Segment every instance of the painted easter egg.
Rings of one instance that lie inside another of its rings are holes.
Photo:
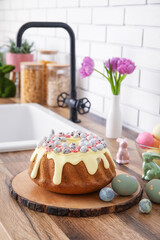
[[[105,187],[101,189],[99,193],[99,195],[100,199],[107,202],[111,201],[114,197],[115,195],[114,191],[110,188],[109,187]]]
[[[158,124],[153,128],[153,132],[152,132],[155,138],[156,137],[159,141],[160,139],[160,123]]]
[[[139,134],[136,140],[137,142],[138,143],[143,145],[152,147],[154,143],[154,139],[152,135],[153,134],[151,134],[147,132],[143,132]],[[139,145],[140,148],[146,148],[144,147]]]
[[[138,182],[134,176],[132,176],[125,174],[119,174],[121,175],[117,175],[112,181],[112,187],[114,191],[118,194],[122,196],[127,196],[131,195],[137,191],[138,187]]]
[[[160,205],[160,179],[153,179],[147,183],[145,190],[148,197],[151,201],[155,203],[159,203]]]
[[[158,148],[160,148],[160,140],[158,140],[158,139],[154,137],[154,142],[153,147]]]
[[[150,200],[148,199],[142,199],[139,203],[139,208],[140,212],[148,214],[151,210],[152,208],[152,204]]]

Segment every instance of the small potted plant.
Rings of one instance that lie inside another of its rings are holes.
[[[32,42],[30,45],[25,39],[22,43],[21,47],[17,47],[15,42],[11,39],[9,41],[8,49],[9,48],[7,53],[6,54],[6,64],[13,65],[15,66],[15,69],[10,74],[10,79],[15,82],[15,83],[17,87],[17,98],[20,94],[20,63],[23,62],[32,62],[34,56],[30,53],[33,51],[33,47],[34,43]]]
[[[15,42],[11,39],[10,38],[9,43],[11,44],[7,45],[8,47],[9,48],[7,53],[6,54],[6,64],[14,65],[15,67],[14,72],[20,72],[20,63],[23,62],[29,61],[33,61],[33,54],[30,53],[33,51],[33,47],[34,43],[33,42],[30,44],[25,40],[23,41],[21,47],[17,47]]]

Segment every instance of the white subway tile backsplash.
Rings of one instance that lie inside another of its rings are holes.
[[[7,33],[9,32],[5,32],[3,36],[3,44],[6,43],[4,44],[8,44],[9,43],[9,39],[17,40],[16,39],[15,34],[11,32]],[[2,45],[2,46],[3,46],[4,45]]]
[[[56,37],[64,38],[68,39],[69,38],[69,34],[68,33],[65,29],[61,28],[57,28],[56,31]],[[78,25],[76,24],[70,24],[70,26],[72,29],[75,35],[76,38],[78,35]]]
[[[131,107],[127,106],[121,104],[121,108],[122,120],[125,124],[135,127],[137,127],[138,111],[138,110]]]
[[[10,9],[10,1],[8,0],[1,0],[0,3],[0,9],[5,9],[3,10]]]
[[[0,21],[2,21],[2,22],[0,22],[1,25],[2,23],[4,19],[4,16],[5,12],[1,10],[0,11]]]
[[[106,30],[105,26],[98,26],[84,25],[80,25],[79,28],[79,39],[84,40],[86,40],[93,41],[94,38],[94,41],[98,41],[104,42],[105,40],[105,30]]]
[[[77,71],[80,69],[83,58],[84,57],[81,57],[77,56],[76,59],[76,65]]]
[[[99,1],[95,0],[86,0],[88,1],[84,0],[80,0],[80,6],[83,6],[81,7],[86,6],[91,6],[91,7],[95,6],[93,7],[98,6],[96,7],[103,6],[107,6],[108,4],[108,0],[97,0]]]
[[[40,29],[36,28],[28,28],[30,29],[26,29],[28,30],[24,32],[23,37],[23,38],[27,38],[29,36],[43,35],[43,30],[41,27]],[[23,24],[22,22],[21,25]]]
[[[94,61],[94,68],[101,72],[102,73],[106,73],[104,67],[104,61],[103,60],[99,60],[93,59]],[[95,77],[99,78],[103,78],[103,76],[97,72],[95,70],[94,73],[94,77],[96,73],[98,75]]]
[[[134,87],[138,87],[139,83],[139,71],[140,70],[136,69],[135,70],[132,74],[128,74],[124,80],[123,79],[122,84]]]
[[[120,27],[110,26],[108,27],[107,28],[107,41],[110,43],[115,43],[123,45],[130,45],[137,46],[141,46],[142,42],[142,28],[128,27]]]
[[[46,21],[46,10],[44,9],[33,9],[31,10],[30,11],[30,20],[33,21]]]
[[[36,8],[34,9],[38,8],[38,0],[26,0],[28,1],[23,1],[23,5],[24,9],[29,8],[31,9]]]
[[[121,47],[119,46],[103,43],[92,43],[91,46],[91,57],[95,59],[102,59],[102,61],[108,60],[108,58],[116,57],[120,57],[121,55]]]
[[[46,38],[49,37],[55,37],[56,35],[56,28],[36,28],[38,29],[34,28],[32,28],[38,31],[36,32],[40,35],[46,36]]]
[[[14,21],[16,17],[16,12],[11,10],[6,10],[4,13],[4,20],[7,21]]]
[[[144,31],[144,41],[143,45],[146,47],[156,48],[160,48],[160,29],[158,28],[145,28]]]
[[[92,110],[100,113],[104,112],[103,111],[103,100],[102,96],[99,96],[95,94],[79,89],[78,92],[78,97],[81,98],[85,97],[88,98],[91,103],[91,112]]]
[[[52,8],[56,7],[56,0],[44,0],[46,1],[42,0],[39,0],[38,3],[38,7],[41,8]]]
[[[68,39],[69,38],[69,34],[68,33],[65,29],[61,28],[57,28],[56,30],[55,28],[56,33],[56,37],[64,38]]]
[[[160,94],[160,72],[156,72],[145,70],[141,70],[141,76],[140,87],[148,91],[152,91],[153,93]]]
[[[147,5],[145,6],[127,7],[126,9],[125,20],[125,24],[130,25],[137,25],[154,26],[160,26],[160,6],[152,5]]]
[[[16,21],[11,21],[10,24],[10,29],[8,29],[12,32],[18,33],[17,32],[22,25],[24,23]],[[16,38],[16,35],[15,36]]]
[[[78,26],[80,25],[71,23],[69,24],[73,31],[76,39],[78,39],[78,35],[79,31]]]
[[[79,0],[66,0],[68,1],[64,0],[57,0],[57,7],[78,7],[79,5]]]
[[[130,59],[135,62],[136,65],[140,67],[144,67],[146,68],[160,70],[160,51],[155,49],[141,48],[136,48],[124,47],[123,50],[123,57],[129,58]]]
[[[67,10],[67,21],[70,23],[91,23],[91,9],[89,8],[70,8],[68,9]]]
[[[47,21],[57,21],[66,22],[66,9],[48,9],[46,13],[46,17]]]
[[[111,25],[123,25],[123,19],[124,9],[122,8],[110,8],[105,7],[101,8],[93,8],[93,22],[94,24]]]
[[[89,49],[89,43],[85,41],[79,41],[79,39],[76,43],[76,54],[78,54],[78,55],[83,57],[84,56],[88,56],[90,52]]]
[[[96,78],[92,76],[90,77],[89,78],[89,91],[96,94],[103,96],[108,96],[108,92],[107,94],[108,91],[107,80],[106,80],[102,78]]]
[[[46,48],[49,50],[57,50],[61,52],[65,52],[66,46],[65,39],[59,39],[51,37],[47,37],[46,42]]]
[[[79,72],[79,71],[78,69],[76,76],[77,74],[77,87],[78,87],[84,90],[88,90],[88,86],[89,84],[88,83],[89,79],[88,78],[82,79],[81,78]]]
[[[23,6],[24,6],[24,1],[23,0],[10,0],[10,7],[11,9],[23,9]],[[6,0],[5,0],[7,2]],[[8,1],[9,2],[9,1]],[[1,4],[0,5],[1,5]]]
[[[139,119],[139,126],[138,126],[142,131],[146,131],[152,133],[154,126],[158,124],[159,122],[160,124],[160,115],[152,115],[148,113],[141,111],[140,110]]]
[[[45,49],[45,48],[46,44],[45,46],[46,40],[45,42],[45,37],[41,36],[33,35],[29,35],[27,39],[29,42],[34,42],[34,43],[36,47],[36,49]]]
[[[146,2],[146,0],[110,0],[109,4],[110,2],[110,5],[116,5],[114,6],[119,5],[134,5],[145,4]]]
[[[69,39],[65,39],[66,46],[65,49],[65,53],[66,51],[69,55],[70,52],[70,49],[71,47]],[[77,46],[76,45],[76,47],[77,47]]]
[[[139,109],[149,112],[153,114],[158,114],[159,112],[159,96],[157,95],[152,94],[138,89],[134,89],[126,86],[122,86],[124,87],[121,87],[121,99],[122,103],[136,108]]]
[[[25,22],[30,20],[30,12],[25,10],[19,10],[15,11],[16,16],[16,20],[20,21],[24,21]]]
[[[147,3],[152,4],[156,4],[160,3],[160,0],[147,0]]]

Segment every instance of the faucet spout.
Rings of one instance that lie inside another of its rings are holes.
[[[20,47],[22,43],[22,36],[25,31],[29,28],[61,28],[65,29],[68,33],[70,37],[70,99],[76,100],[77,96],[76,87],[76,68],[75,49],[75,37],[74,33],[72,29],[68,24],[61,22],[28,22],[21,26],[17,34],[16,43],[18,47]],[[77,111],[75,107],[69,105],[70,111],[70,120],[74,122],[79,122],[79,120],[77,118]]]

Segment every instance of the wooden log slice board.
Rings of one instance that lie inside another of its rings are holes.
[[[140,183],[137,192],[130,196],[124,197],[116,195],[114,199],[110,202],[105,202],[99,199],[99,192],[89,193],[91,194],[77,195],[71,195],[59,194],[48,191],[40,187],[33,182],[30,178],[28,174],[28,170],[25,170],[14,177],[10,185],[10,195],[20,203],[30,209],[40,212],[46,212],[44,213],[60,216],[82,217],[97,216],[103,214],[111,213],[116,212],[120,212],[132,207],[139,202],[142,196],[143,191],[140,185]],[[116,170],[117,175],[126,173],[119,170]]]

